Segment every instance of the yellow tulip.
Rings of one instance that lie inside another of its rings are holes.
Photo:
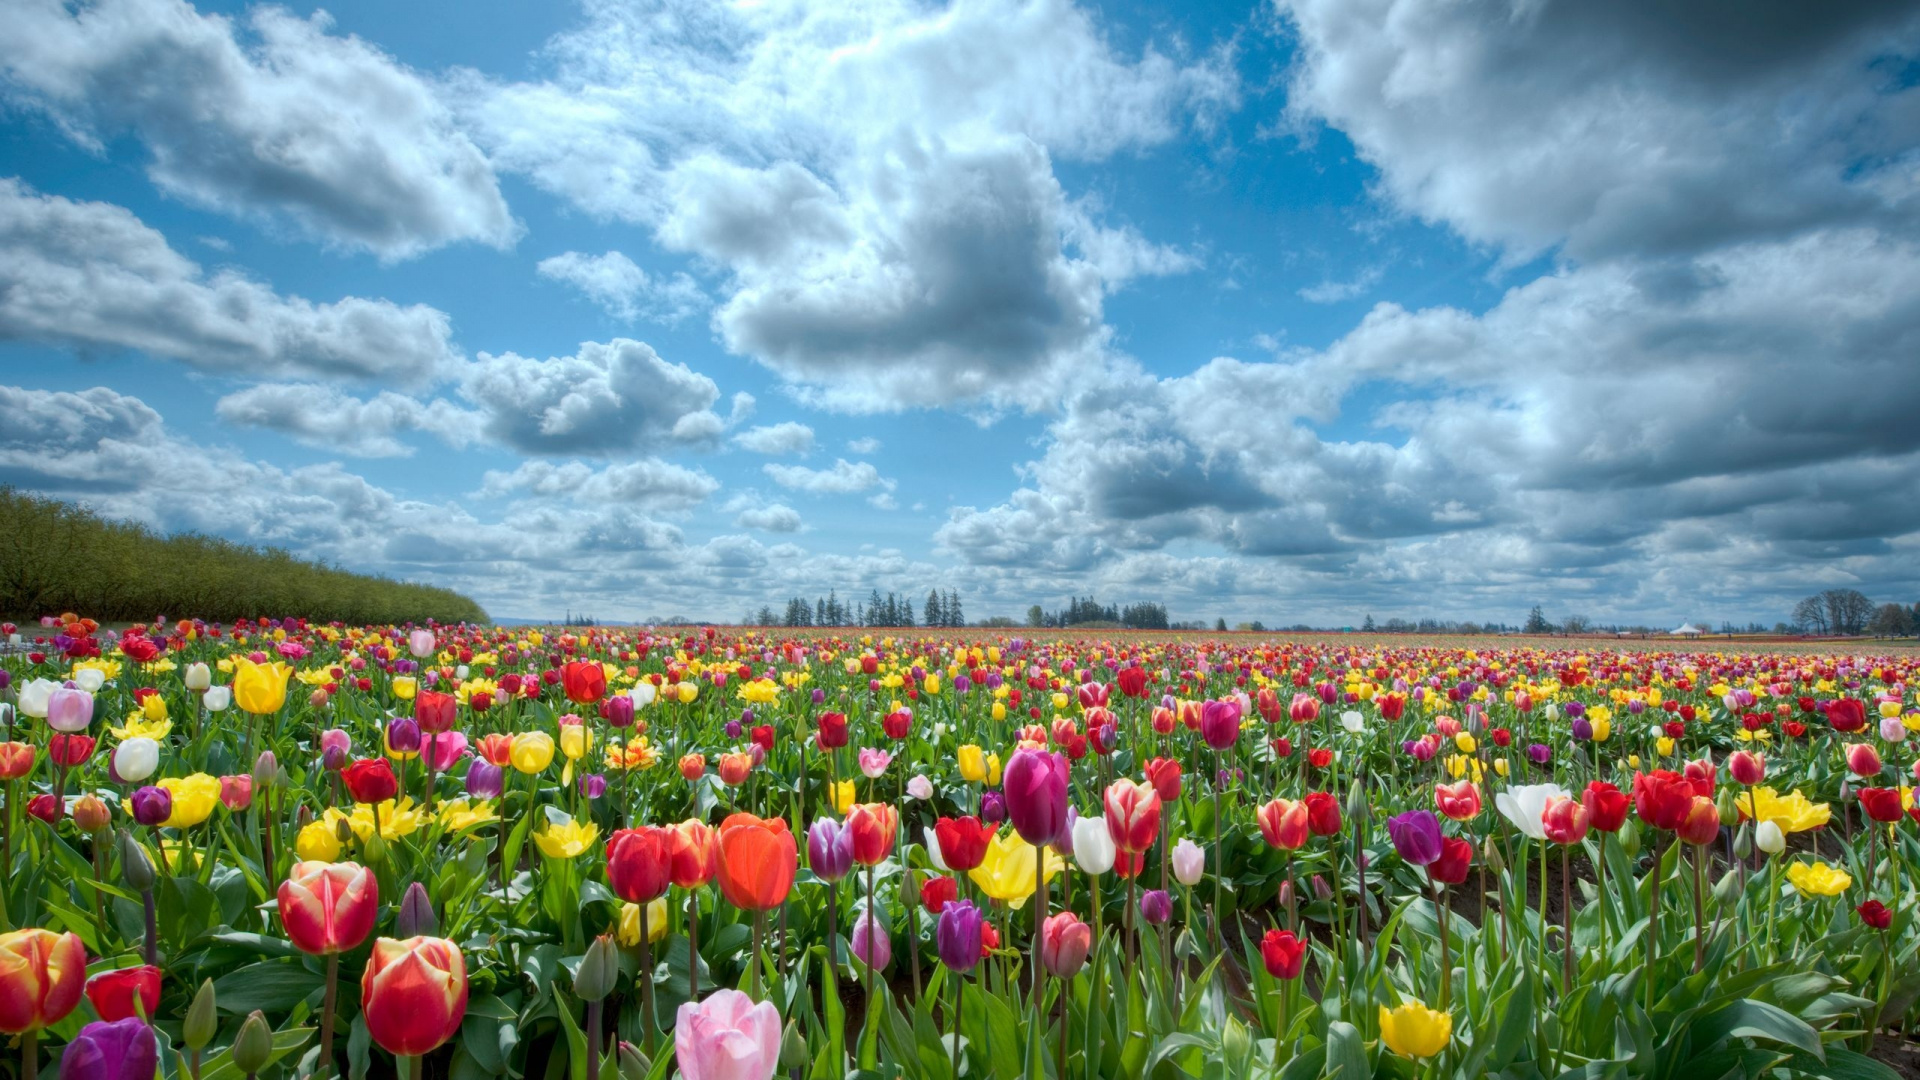
[[[1473,754],[1477,749],[1477,742],[1474,737],[1466,732],[1462,731],[1455,734],[1453,741],[1457,750],[1463,754]]]
[[[1052,707],[1057,711],[1062,711],[1067,708],[1069,701],[1068,695],[1063,692],[1054,692],[1051,697]]]
[[[168,718],[168,708],[165,700],[161,695],[156,693],[148,696],[142,703],[141,714],[148,723],[158,724],[166,722]]]
[[[184,778],[164,778],[157,785],[168,790],[172,796],[171,813],[163,825],[176,828],[189,828],[205,822],[220,803],[221,784],[219,778],[203,773],[196,773]]]
[[[582,724],[563,724],[560,728],[559,748],[569,761],[577,761],[585,755],[592,744],[592,733]]]
[[[1001,785],[1002,779],[1002,762],[999,754],[988,754],[987,759],[987,771],[986,784],[991,787],[997,787]]]
[[[498,814],[494,812],[488,800],[480,800],[469,803],[469,799],[461,798],[444,803],[440,811],[440,819],[448,830],[456,832],[465,828],[498,820]]]
[[[515,769],[524,774],[535,774],[543,771],[552,761],[555,751],[554,738],[544,732],[525,732],[514,736],[510,750],[510,762]]]
[[[1429,1008],[1419,1001],[1409,1000],[1391,1011],[1383,1006],[1379,1007],[1379,1023],[1382,1041],[1395,1053],[1412,1058],[1430,1057],[1443,1051],[1450,1042],[1452,1023],[1451,1014]]]
[[[1671,737],[1662,736],[1656,740],[1656,753],[1661,756],[1668,756],[1674,753],[1675,745],[1675,741]]]
[[[172,728],[171,720],[155,723],[148,721],[141,712],[129,713],[125,726],[118,728],[108,728],[109,732],[117,738],[123,740],[139,737],[146,737],[158,742],[164,741]]]
[[[1787,877],[1796,890],[1804,896],[1821,897],[1834,897],[1847,890],[1852,884],[1851,876],[1822,862],[1805,863],[1796,861],[1788,867]]]
[[[582,824],[569,817],[562,823],[550,823],[546,829],[534,834],[535,843],[548,858],[567,859],[577,857],[593,847],[600,832],[596,824]]]
[[[684,681],[677,684],[676,694],[679,701],[684,704],[691,704],[698,696],[698,686],[693,681]]]
[[[259,664],[240,658],[235,660],[235,675],[233,685],[234,703],[243,711],[257,715],[271,714],[278,711],[286,701],[287,686],[292,674],[291,666],[281,662]]]
[[[637,947],[640,942],[642,905],[631,903],[622,904],[615,937],[622,946]],[[644,907],[648,943],[656,943],[664,937],[667,931],[668,913],[665,897],[650,900]]]
[[[1506,758],[1502,757],[1494,759],[1493,763],[1494,769],[1497,775],[1503,778],[1509,777],[1509,766]]]
[[[999,701],[995,701],[992,706],[991,711],[992,718],[996,721],[1002,721],[1006,719],[1007,711],[1005,704]]]
[[[303,827],[296,836],[295,849],[300,858],[306,861],[333,862],[338,860],[343,850],[332,822],[316,820]]]
[[[1610,720],[1603,715],[1591,720],[1592,734],[1592,740],[1596,742],[1606,742],[1610,736],[1611,730]],[[1595,709],[1595,713],[1604,713],[1605,709]]]
[[[410,797],[403,797],[398,800],[388,800],[378,805],[378,819],[380,835],[384,840],[393,840],[413,834],[423,825],[423,816]],[[323,818],[330,827],[344,820],[358,839],[364,843],[372,838],[376,819],[373,807],[359,803],[349,815],[333,808],[328,809]]]
[[[923,681],[923,692],[928,695],[937,695],[940,691],[941,683],[938,675],[928,674]]]
[[[1751,793],[1742,792],[1735,796],[1736,807],[1749,818],[1757,822],[1772,821],[1787,833],[1803,832],[1829,824],[1831,814],[1829,804],[1815,804],[1798,790],[1781,797],[1770,785],[1753,788]]]
[[[846,780],[831,785],[831,800],[838,814],[845,815],[856,800],[856,786],[853,780]]]
[[[985,780],[987,773],[985,754],[979,746],[972,744],[967,744],[959,747],[957,751],[957,763],[962,778],[969,782],[977,783]]]
[[[1008,903],[1018,909],[1035,892],[1036,849],[1011,829],[1005,829],[991,841],[979,866],[968,872],[968,876],[989,898]],[[1045,875],[1048,882],[1066,866],[1060,855],[1049,846],[1045,856]]]
[[[390,687],[395,697],[401,700],[413,700],[417,694],[418,684],[417,679],[411,676],[395,676],[390,681]]]

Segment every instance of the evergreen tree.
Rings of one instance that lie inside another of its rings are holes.
[[[945,626],[940,595],[937,590],[929,590],[923,611],[923,625],[931,627]]]
[[[1535,605],[1530,612],[1523,628],[1524,632],[1530,634],[1539,634],[1550,633],[1555,628],[1545,617],[1542,609],[1539,605]]]

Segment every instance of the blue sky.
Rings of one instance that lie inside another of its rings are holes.
[[[200,529],[467,590],[498,616],[733,617],[792,595],[957,589],[976,618],[1081,595],[1166,602],[1176,617],[1352,624],[1364,614],[1519,620],[1530,606],[1621,621],[1778,620],[1802,593],[1842,585],[1888,601],[1920,598],[1920,378],[1913,363],[1918,118],[1911,78],[1920,25],[1906,5],[1861,5],[1839,18],[1766,3],[1719,22],[1663,19],[1658,6],[1305,0],[1186,6],[1014,2],[191,5],[180,0],[0,0],[19,32],[0,47],[0,408],[0,480],[164,527]]]

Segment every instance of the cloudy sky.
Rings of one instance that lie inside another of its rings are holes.
[[[791,595],[955,588],[975,619],[1079,595],[1166,602],[1176,618],[1357,623],[1364,614],[1520,620],[1530,606],[1621,620],[1785,619],[1793,597],[1834,585],[1910,602],[1920,597],[1920,20],[1911,3],[1307,0],[1179,6],[1039,0],[516,3],[506,0],[255,5],[166,0],[0,0],[0,441],[0,480],[171,529],[200,529],[468,591],[498,616],[736,617]]]

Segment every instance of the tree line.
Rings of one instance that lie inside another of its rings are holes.
[[[876,587],[864,602],[850,604],[838,600],[836,590],[810,603],[801,597],[791,597],[782,613],[766,605],[745,619],[749,625],[794,627],[826,627],[849,626],[957,628],[967,626],[961,599],[955,591],[930,590],[917,617],[913,598],[890,591],[883,596]]]
[[[1793,608],[1791,625],[1797,632],[1825,636],[1854,636],[1865,634],[1880,637],[1910,636],[1920,629],[1920,602],[1911,606],[1892,602],[1877,605],[1865,594],[1853,589],[1830,589],[1801,599]]]
[[[137,523],[107,520],[78,505],[0,487],[0,612],[19,620],[68,611],[103,620],[148,621],[159,615],[229,621],[240,618],[301,616],[310,620],[373,624],[428,620],[485,622],[487,613],[470,598],[450,590],[357,573],[297,557],[282,549],[247,545],[196,533],[163,535]]]
[[[1050,613],[1037,603],[1029,608],[1026,625],[1033,628],[1061,628],[1097,624],[1132,629],[1154,629],[1163,630],[1172,628],[1166,607],[1150,602],[1130,604],[1122,607],[1111,604],[1103,606],[1092,596],[1084,598],[1072,597],[1065,608]],[[1219,629],[1225,630],[1223,619]]]

